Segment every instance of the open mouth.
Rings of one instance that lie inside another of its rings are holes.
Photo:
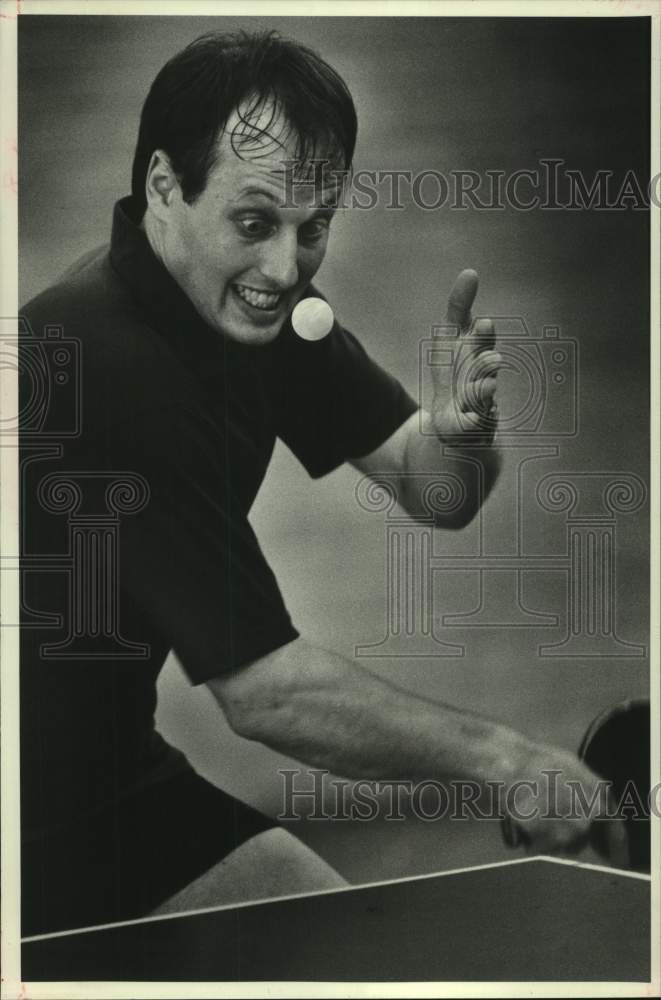
[[[253,308],[265,313],[272,312],[276,310],[281,304],[284,296],[280,293],[267,292],[263,290],[254,288],[237,283],[233,283],[232,287],[240,299]]]

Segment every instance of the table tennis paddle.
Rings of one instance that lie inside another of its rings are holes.
[[[589,842],[596,852],[618,866],[643,871],[650,870],[650,825],[649,804],[650,782],[650,705],[647,699],[633,699],[621,703],[597,716],[589,726],[578,749],[578,756],[591,770],[610,783],[614,803],[630,803],[631,807],[623,810],[623,819],[612,821],[607,819],[595,820],[591,825]],[[529,843],[524,830],[515,825],[511,817],[505,816],[501,826],[503,838],[507,846],[514,847]],[[619,825],[617,831],[612,823]]]
[[[644,699],[632,699],[619,704],[596,717],[588,728],[578,751],[579,758],[596,773],[611,783],[614,801],[623,805],[624,826],[629,857],[628,867],[637,870],[650,871],[650,820],[649,805],[650,783],[650,702]],[[597,821],[592,824],[590,842],[594,849],[606,859],[610,859],[607,821]]]

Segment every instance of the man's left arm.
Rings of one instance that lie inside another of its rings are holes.
[[[498,477],[501,464],[500,452],[493,442],[497,426],[497,409],[494,403],[498,369],[502,366],[502,357],[495,349],[495,335],[492,321],[487,319],[472,321],[471,308],[477,292],[478,280],[475,271],[465,270],[459,275],[450,294],[447,312],[447,325],[456,332],[452,366],[432,366],[433,392],[431,409],[417,411],[388,439],[368,455],[351,460],[359,471],[374,477],[385,474],[397,477],[398,500],[412,517],[429,516],[428,491],[441,476],[449,478],[455,488],[450,490],[453,500],[434,512],[436,527],[461,528],[471,521],[489,494]]]

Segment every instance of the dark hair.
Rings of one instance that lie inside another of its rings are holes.
[[[350,170],[356,140],[357,124],[354,103],[343,79],[311,49],[272,32],[213,33],[200,37],[168,61],[155,78],[143,106],[132,172],[132,191],[136,206],[142,213],[146,208],[145,181],[153,150],[162,148],[169,156],[187,202],[192,202],[205,190],[208,174],[216,159],[216,141],[232,112],[241,108],[240,128],[232,130],[232,146],[239,156],[242,146],[254,149],[261,143],[278,142],[269,130],[281,115],[296,139],[295,159],[301,163],[333,154],[341,169]],[[255,127],[258,118],[270,101],[274,110],[268,126]]]

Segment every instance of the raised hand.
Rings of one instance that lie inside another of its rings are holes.
[[[492,443],[497,426],[497,408],[494,402],[498,371],[503,363],[502,357],[495,349],[495,336],[494,325],[490,319],[472,320],[471,309],[478,290],[478,277],[475,271],[467,269],[460,273],[454,284],[449,297],[446,318],[448,326],[456,329],[456,339],[447,342],[453,346],[453,364],[449,366],[433,365],[432,370],[434,393],[431,411],[432,424],[442,443],[458,446],[487,446]]]

